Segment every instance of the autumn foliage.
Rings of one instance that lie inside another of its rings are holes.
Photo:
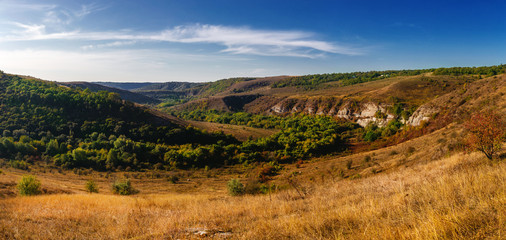
[[[492,159],[495,153],[496,153],[501,149],[502,143],[506,137],[506,125],[501,116],[497,113],[493,111],[487,111],[483,112],[474,113],[469,120],[464,124],[469,133],[467,140],[467,145],[469,150],[477,150],[483,152],[487,158]]]

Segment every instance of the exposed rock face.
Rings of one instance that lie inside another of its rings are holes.
[[[280,104],[277,104],[271,108],[272,111],[276,113],[280,113],[279,114],[288,112],[288,109]]]
[[[438,112],[438,109],[432,106],[428,105],[423,105],[417,109],[406,122],[409,125],[415,126],[419,126],[423,121],[428,121],[430,118],[430,116]]]
[[[379,127],[383,127],[387,125],[389,121],[393,120],[396,117],[392,114],[390,114],[387,109],[391,106],[386,104],[379,104],[372,102],[359,103],[333,98],[322,99],[310,98],[285,98],[270,108],[269,112],[277,114],[292,113],[302,112],[307,114],[326,115],[344,119],[355,122],[361,126],[364,127],[371,123],[376,123]],[[438,108],[426,104],[417,109],[409,119],[400,119],[401,122],[408,125],[418,126],[422,123],[420,122],[429,120],[431,115],[438,112]]]
[[[350,120],[355,120],[360,126],[364,127],[371,123],[375,123],[381,127],[385,126],[390,120],[394,119],[394,116],[390,114],[387,114],[386,107],[388,106],[382,105],[384,106],[373,103],[369,102],[362,105],[361,106],[358,111],[355,112],[348,106],[341,108],[336,116],[342,118]],[[377,113],[379,112],[386,116],[385,118],[377,118]]]
[[[356,122],[363,127],[367,126],[370,123],[375,123],[381,127],[386,126],[388,122],[394,119],[394,115],[388,113],[387,111],[388,105],[384,104],[378,104],[371,102],[364,103],[358,106],[352,107],[352,103],[347,101],[343,103],[339,100],[333,99],[285,99],[270,108],[270,112],[278,114],[302,112],[309,114],[324,115],[332,116]],[[385,117],[378,118],[377,113],[381,113],[381,115]]]

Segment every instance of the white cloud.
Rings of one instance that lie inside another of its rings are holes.
[[[97,49],[101,48],[118,47],[127,46],[132,45],[136,43],[136,41],[116,41],[112,42],[103,44],[89,45],[82,46],[81,49],[86,50]]]
[[[42,12],[51,10],[57,7],[56,5],[52,4],[46,4],[26,3],[22,3],[18,1],[14,1],[2,0],[4,1],[0,1],[0,12],[30,12],[28,11],[35,12]]]
[[[23,41],[46,40],[76,40],[99,41],[151,41],[181,43],[206,43],[222,45],[226,47],[222,52],[226,52],[234,54],[246,54],[268,56],[281,56],[304,57],[314,58],[321,56],[325,53],[329,53],[349,55],[359,55],[364,54],[362,50],[333,43],[314,39],[314,34],[309,32],[297,31],[256,30],[244,27],[229,27],[218,25],[201,25],[179,26],[158,32],[143,33],[128,31],[115,31],[93,32],[72,31],[47,33],[42,25],[26,25],[18,23],[17,25],[25,29],[37,29],[37,31],[32,31],[16,32],[10,35],[0,37],[0,41]]]

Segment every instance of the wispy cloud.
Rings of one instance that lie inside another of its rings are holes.
[[[95,3],[90,3],[92,4],[87,4],[81,5],[81,7],[79,10],[75,11],[73,11],[74,16],[79,17],[77,18],[82,18],[94,12],[101,11],[107,8],[106,6],[99,5]]]
[[[82,46],[81,49],[86,50],[96,49],[114,47],[119,47],[133,45],[137,42],[135,41],[116,41],[112,42],[103,44],[89,45]]]
[[[80,20],[92,13],[106,9],[106,7],[97,5],[95,2],[90,4],[86,4],[82,5],[79,9],[71,9],[58,7],[54,7],[46,12],[43,21],[45,23],[52,24],[57,26],[63,26],[68,25],[77,20]]]
[[[2,0],[4,1],[0,1],[0,12],[7,12],[5,11],[13,12],[11,11],[18,12],[30,12],[28,11],[42,12],[51,10],[57,7],[57,5],[51,4],[45,4],[27,3],[23,3],[19,1],[10,1]]]
[[[321,56],[326,53],[342,54],[347,55],[359,55],[364,54],[362,50],[326,41],[314,40],[314,33],[299,31],[291,31],[257,30],[245,27],[230,27],[218,25],[205,25],[197,24],[193,25],[179,26],[161,31],[144,33],[134,32],[126,30],[121,31],[88,32],[78,31],[46,32],[44,27],[40,25],[29,25],[18,23],[14,23],[18,26],[26,30],[25,31],[2,37],[0,37],[0,41],[23,41],[46,40],[76,40],[99,41],[115,41],[109,46],[114,46],[116,41],[151,41],[181,43],[205,43],[216,44],[225,46],[222,52],[234,54],[245,54],[269,56],[279,56],[308,57],[312,58]]]

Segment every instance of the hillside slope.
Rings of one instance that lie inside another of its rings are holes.
[[[412,116],[417,109],[435,99],[450,93],[465,92],[470,84],[477,81],[481,84],[490,81],[494,81],[492,76],[482,81],[483,76],[479,74],[455,74],[461,69],[438,69],[431,72],[425,71],[417,75],[413,74],[398,76],[386,76],[353,84],[344,84],[340,81],[325,81],[321,83],[317,83],[311,88],[306,88],[313,85],[287,85],[279,88],[279,83],[290,79],[289,83],[294,83],[293,77],[284,77],[243,81],[232,84],[226,89],[212,96],[201,98],[173,107],[177,111],[191,111],[195,109],[214,109],[229,112],[241,111],[258,114],[270,114],[283,115],[297,113],[301,113],[313,115],[325,115],[354,121],[364,127],[371,122],[384,126],[392,119],[399,118],[410,125],[419,125],[422,119],[426,120],[436,111],[427,111],[427,106],[416,112],[416,116]],[[504,73],[504,65],[485,68],[481,71],[486,72],[490,69],[496,74]],[[475,71],[480,72],[473,68],[468,68]],[[447,101],[447,98],[440,101]]]
[[[236,143],[236,140],[221,133],[207,133],[194,128],[189,128],[181,121],[162,113],[121,99],[118,94],[104,91],[95,92],[64,87],[52,82],[25,78],[0,72],[0,134],[0,158],[6,158],[10,165],[26,169],[31,164],[39,164],[42,158],[47,159],[57,166],[66,168],[89,167],[97,169],[134,168],[153,168],[155,164],[163,162],[165,153],[171,149],[176,149],[185,144],[193,144],[197,146],[216,143],[220,141],[224,144]]]
[[[58,83],[70,87],[85,89],[89,89],[94,92],[102,91],[106,91],[120,94],[121,99],[141,104],[157,104],[161,102],[160,100],[153,98],[140,94],[133,92],[112,87],[105,86],[103,85],[85,82],[68,82],[64,83]]]

